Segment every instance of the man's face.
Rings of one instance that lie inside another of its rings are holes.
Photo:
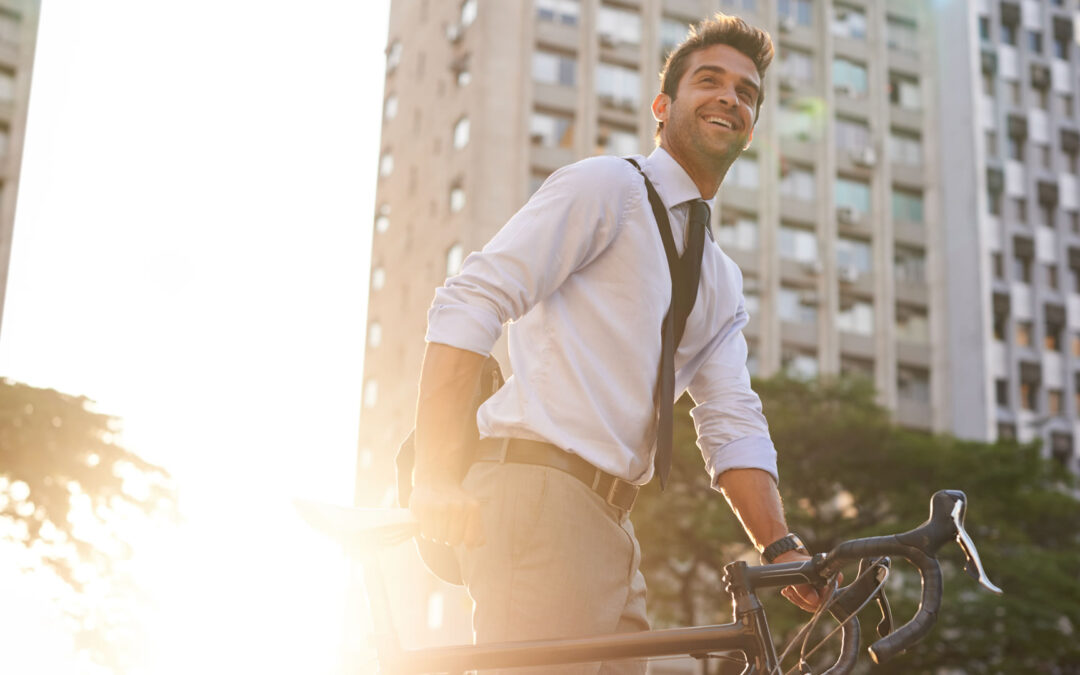
[[[693,52],[688,60],[688,66],[678,84],[674,100],[661,92],[653,103],[654,116],[664,124],[661,134],[661,144],[680,161],[695,164],[723,164],[725,170],[751,141],[753,133],[754,115],[760,89],[760,79],[753,61],[743,53],[728,45],[718,44]]]

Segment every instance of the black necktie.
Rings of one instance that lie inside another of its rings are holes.
[[[670,472],[673,441],[673,416],[675,377],[674,354],[684,332],[687,319],[695,303],[698,289],[705,234],[709,219],[709,206],[705,201],[698,199],[690,203],[687,244],[682,257],[673,265],[669,256],[669,264],[672,280],[672,300],[662,326],[662,351],[659,369],[657,440],[654,466],[663,490]]]

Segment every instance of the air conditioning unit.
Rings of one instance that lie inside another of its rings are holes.
[[[616,104],[616,99],[614,95],[609,93],[599,93],[598,98],[599,102],[604,105],[614,107]]]
[[[617,37],[613,35],[605,33],[600,33],[600,41],[603,46],[613,48],[619,46],[619,41]]]
[[[818,259],[813,261],[807,261],[802,263],[802,268],[805,273],[812,275],[818,275],[822,273],[823,269],[823,264]]]
[[[449,24],[446,29],[446,36],[450,43],[458,43],[461,39],[464,32],[462,28],[459,24]]]
[[[865,147],[860,149],[851,151],[851,155],[852,161],[857,165],[870,168],[876,165],[876,151],[871,147]]]
[[[530,136],[530,142],[535,145],[542,145],[544,140],[544,134],[540,133],[532,133]]]
[[[845,206],[837,207],[837,218],[840,223],[849,224],[854,224],[857,220],[857,214],[851,207]]]
[[[843,266],[838,268],[838,277],[841,282],[850,284],[856,282],[861,274],[855,266]]]
[[[845,83],[839,83],[834,86],[834,90],[836,93],[851,97],[855,96],[855,91],[851,84]]]
[[[780,18],[779,23],[779,28],[781,32],[788,33],[794,30],[796,23],[794,17],[789,16],[785,16]]]

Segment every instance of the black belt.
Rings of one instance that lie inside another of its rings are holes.
[[[480,445],[477,461],[503,461],[513,463],[537,465],[553,468],[572,475],[598,494],[606,503],[627,512],[633,507],[640,487],[598,469],[582,458],[549,443],[520,439],[485,439]],[[505,454],[502,452],[505,443]]]

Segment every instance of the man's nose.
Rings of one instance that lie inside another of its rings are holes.
[[[738,97],[734,85],[726,85],[720,87],[717,93],[717,100],[722,103],[730,107],[734,107],[737,103]]]

